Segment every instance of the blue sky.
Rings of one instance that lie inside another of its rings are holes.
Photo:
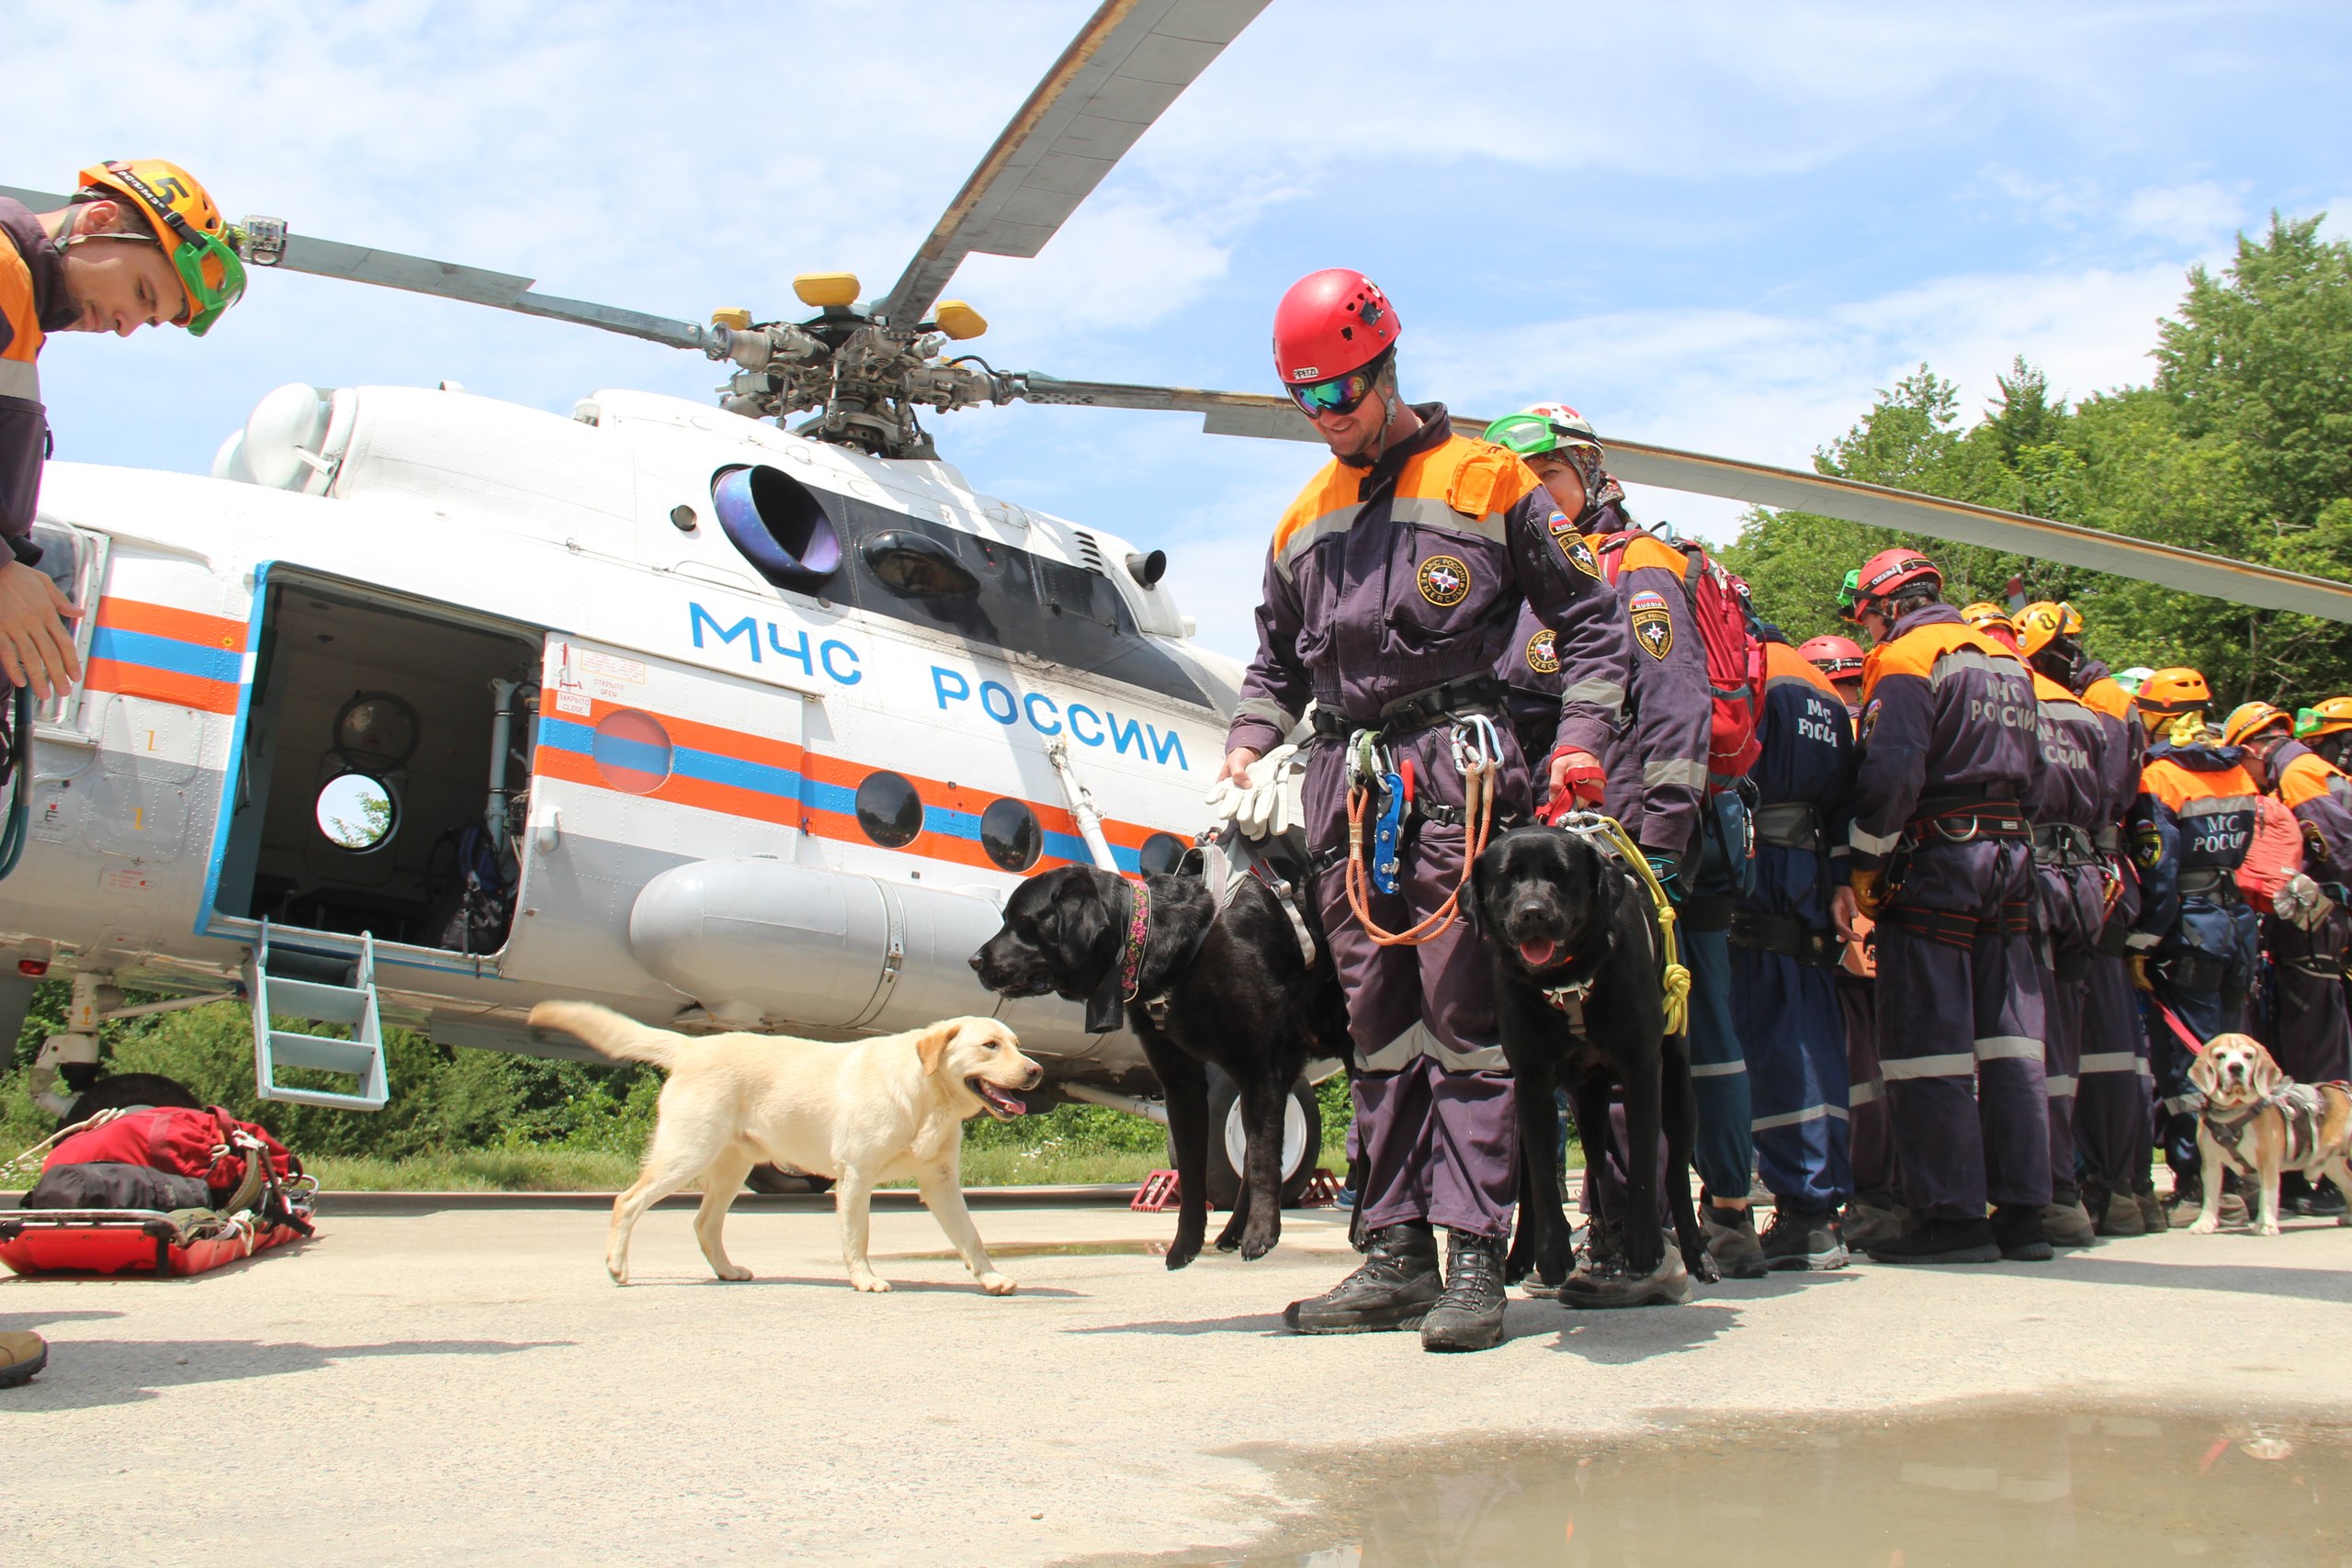
[[[1359,265],[1385,284],[1406,321],[1406,393],[1486,412],[1565,397],[1609,433],[1799,466],[1896,377],[1924,360],[1960,381],[1972,410],[2018,352],[2075,395],[2146,377],[2154,321],[2178,300],[2184,271],[2278,209],[2352,213],[2352,114],[2344,106],[2352,7],[2326,4],[1482,6],[1275,0],[1033,262],[974,257],[955,284],[994,324],[978,346],[994,363],[1069,376],[1270,389],[1266,324],[1282,288],[1315,266]],[[726,304],[786,314],[791,273],[847,267],[881,290],[1091,5],[1089,0],[887,3],[356,5],[35,2],[11,8],[11,123],[0,183],[61,189],[94,157],[169,155],[191,167],[232,212],[282,215],[299,231],[534,276],[547,291],[695,319]],[[279,383],[464,385],[554,411],[610,385],[706,397],[719,377],[698,356],[499,311],[274,274],[204,342],[152,331],[126,344],[65,335],[42,358],[59,457],[199,471],[260,395]],[[1244,652],[1266,532],[1317,460],[1308,447],[1203,436],[1192,417],[1016,408],[942,421],[942,448],[979,488],[1169,548],[1173,583],[1211,642]],[[1736,523],[1729,504],[1652,491],[1640,509],[1719,536]]]

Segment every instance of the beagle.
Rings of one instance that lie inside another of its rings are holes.
[[[2352,1201],[2352,1168],[2346,1162],[2352,1149],[2352,1089],[2342,1083],[2299,1084],[2288,1079],[2263,1045],[2247,1034],[2230,1032],[2214,1036],[2193,1064],[2188,1076],[2207,1101],[2199,1116],[2199,1137],[2207,1204],[2190,1234],[2211,1234],[2218,1228],[2223,1168],[2259,1182],[2256,1235],[2277,1235],[2280,1173],[2293,1168],[2314,1179],[2324,1174]]]

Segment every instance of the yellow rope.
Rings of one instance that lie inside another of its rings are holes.
[[[1680,1033],[1686,1030],[1691,977],[1689,969],[1679,962],[1679,948],[1675,932],[1677,914],[1647,859],[1616,819],[1598,811],[1576,811],[1558,824],[1570,831],[1596,832],[1606,838],[1640,877],[1651,896],[1661,931],[1663,960],[1661,980],[1667,1033]]]

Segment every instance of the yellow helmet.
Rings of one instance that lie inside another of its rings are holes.
[[[2297,715],[2294,728],[2297,739],[2307,739],[2336,733],[2352,728],[2352,696],[2339,696],[2326,699],[2312,707],[2301,709]]]
[[[2291,720],[2286,712],[2267,702],[2251,701],[2239,705],[2229,714],[2222,726],[2222,739],[2224,745],[2241,746],[2255,736],[2275,727],[2291,727]]]
[[[204,336],[219,315],[241,297],[245,286],[244,266],[233,245],[236,236],[204,187],[178,165],[162,159],[110,161],[83,169],[78,179],[81,188],[101,188],[124,201],[145,219],[182,281],[188,301],[187,331],[194,336]]]
[[[2030,657],[2036,654],[2059,637],[2080,637],[2084,628],[2083,617],[2070,604],[2063,602],[2039,602],[2029,605],[2016,616],[2013,623],[2021,652]]]
[[[2210,705],[2211,699],[2209,685],[2200,671],[2186,667],[2171,667],[2154,671],[2141,683],[2135,700],[2144,713],[2162,716],[2176,716],[2199,712]]]

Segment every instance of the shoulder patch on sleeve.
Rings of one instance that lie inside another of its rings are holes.
[[[1546,626],[1530,637],[1523,648],[1523,657],[1530,670],[1537,674],[1555,674],[1560,667],[1553,630]]]
[[[1673,624],[1668,602],[1662,594],[1645,589],[1634,594],[1627,604],[1636,645],[1653,660],[1661,660],[1671,651],[1675,640]]]
[[[1561,514],[1555,513],[1551,525],[1551,534],[1570,565],[1590,577],[1598,579],[1602,575],[1599,561],[1587,540],[1576,531],[1574,524]]]

